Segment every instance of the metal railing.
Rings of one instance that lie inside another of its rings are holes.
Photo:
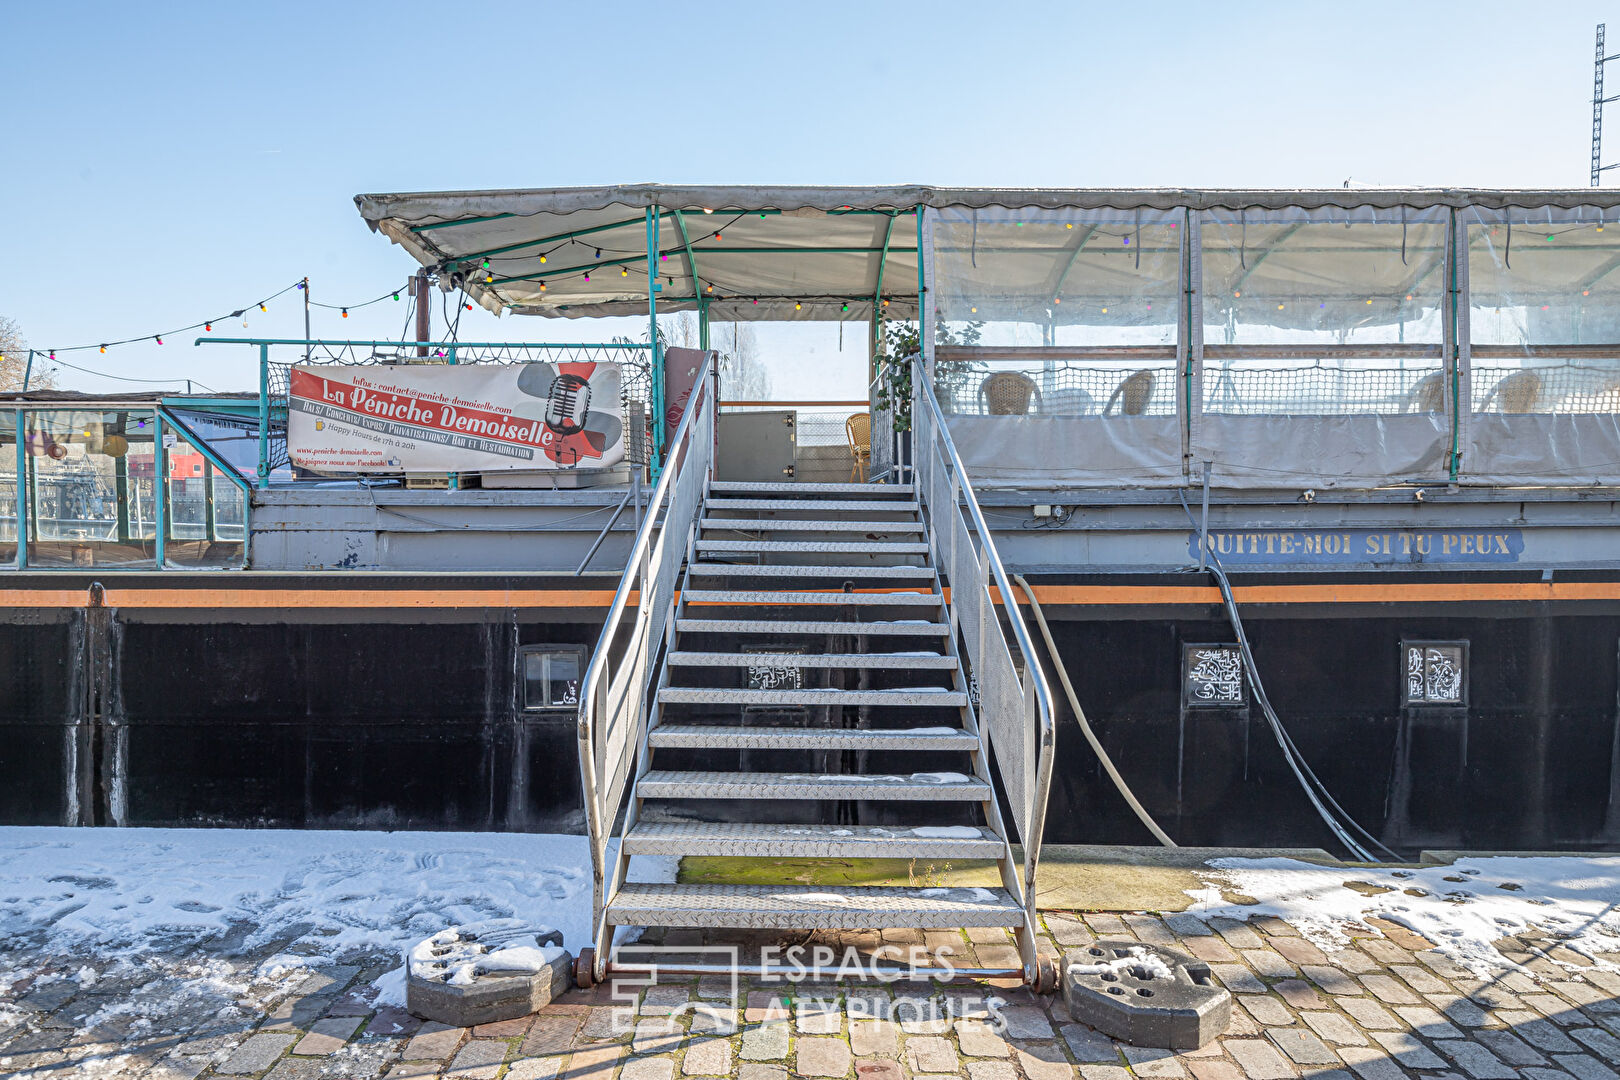
[[[927,515],[927,537],[935,566],[949,583],[951,630],[961,638],[978,693],[977,712],[988,738],[1023,847],[1021,888],[1007,883],[1024,905],[1028,932],[1018,935],[1028,982],[1036,982],[1033,930],[1036,924],[1036,876],[1050,786],[1055,739],[1055,724],[1050,691],[1009,580],[923,364],[917,362],[913,372],[914,476],[917,495]],[[990,590],[995,585],[1022,663],[1020,678]]]
[[[688,551],[701,501],[711,476],[716,432],[714,364],[706,359],[668,448],[667,455],[582,682],[577,715],[577,740],[594,880],[593,911],[596,977],[603,978],[612,943],[605,938],[605,900],[620,886],[626,861],[621,851],[610,873],[606,867],[608,838],[629,781],[632,764],[644,758],[649,693],[673,608],[680,567]],[[633,592],[637,608],[629,625],[622,625]]]

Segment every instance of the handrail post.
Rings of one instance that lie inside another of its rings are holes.
[[[15,411],[16,457],[16,473],[15,498],[17,529],[17,548],[15,560],[17,569],[22,570],[27,568],[28,518],[28,457],[24,425],[25,413],[21,409]]]
[[[268,344],[260,344],[260,387],[258,441],[258,465],[257,470],[258,484],[261,488],[267,485],[270,471],[268,458],[269,436],[269,375]]]

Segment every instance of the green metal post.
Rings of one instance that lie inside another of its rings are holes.
[[[31,374],[36,350],[30,349],[28,353],[24,377],[21,388],[23,392],[27,392],[31,378]]]
[[[28,485],[25,478],[28,472],[23,410],[18,410],[14,413],[16,429],[16,477],[15,496],[17,527],[17,548],[15,560],[17,569],[25,569],[27,565],[28,510],[26,496]]]
[[[154,428],[154,487],[153,494],[155,525],[155,564],[157,569],[164,569],[166,561],[166,542],[169,523],[167,472],[167,455],[163,437],[163,424],[161,416],[157,411],[153,413]]]
[[[452,491],[459,490],[459,473],[451,472],[447,474],[447,488]],[[452,342],[449,346],[447,352],[447,363],[452,366],[457,365],[457,345]]]
[[[701,298],[699,309],[699,348],[707,351],[710,347],[710,328],[709,301]]]
[[[666,433],[664,382],[665,378],[663,352],[659,344],[657,320],[657,301],[661,286],[658,279],[659,225],[660,213],[655,205],[646,210],[646,222],[649,322],[649,340],[652,346],[651,389],[654,429],[652,461],[654,478],[661,471]]]
[[[259,448],[257,473],[259,486],[266,486],[270,472],[269,465],[269,379],[268,344],[260,344],[260,389],[259,412]]]

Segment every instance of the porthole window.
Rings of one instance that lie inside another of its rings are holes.
[[[520,670],[522,678],[523,707],[527,711],[577,708],[579,701],[580,688],[586,665],[584,647],[568,645],[535,645],[520,648]]]
[[[1183,706],[1241,708],[1246,704],[1242,662],[1239,646],[1231,643],[1189,644],[1183,645],[1182,686]]]
[[[1468,642],[1403,640],[1401,644],[1401,702],[1403,706],[1465,706],[1467,702],[1467,676]]]

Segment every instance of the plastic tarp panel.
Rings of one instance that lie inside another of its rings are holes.
[[[1179,485],[1183,472],[1176,345],[1182,323],[1180,302],[1186,215],[1183,209],[1010,210],[992,207],[931,209],[925,213],[925,253],[935,329],[932,344],[938,398],[964,462],[979,485],[1046,483],[1072,486]]]
[[[954,442],[977,487],[1063,483],[1080,487],[1181,486],[1183,478],[1179,421],[1176,416],[1063,417],[1059,416],[956,416],[947,418]]]
[[[1276,210],[1201,212],[1197,230],[1202,285],[1197,302],[1196,411],[1191,460],[1212,462],[1212,484],[1224,487],[1362,487],[1406,480],[1444,480],[1451,432],[1445,374],[1449,210],[1445,208],[1291,208]]]
[[[1620,225],[1614,207],[1580,207],[1501,210],[1468,208],[1457,215],[1469,301],[1464,316],[1467,375],[1460,478],[1469,483],[1555,485],[1620,483]]]

